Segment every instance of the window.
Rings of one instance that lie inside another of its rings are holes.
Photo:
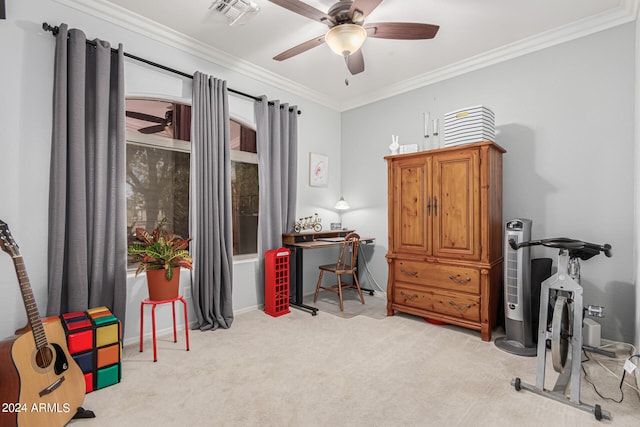
[[[126,162],[126,183],[128,244],[135,240],[134,234],[135,228],[140,227],[152,230],[163,217],[167,219],[166,228],[181,236],[189,236],[189,215],[190,121],[191,108],[187,105],[152,99],[126,99],[126,123],[127,139]]]
[[[141,227],[151,230],[163,218],[167,218],[167,228],[182,236],[189,236],[189,191],[191,106],[183,104],[155,99],[131,99],[126,100],[127,159],[126,182],[128,243],[134,242],[134,228]],[[255,129],[231,119],[231,158],[233,226],[233,255],[255,254],[257,250],[258,198],[258,177]]]
[[[258,194],[259,190],[258,177],[258,165],[256,145],[256,131],[235,120],[231,120],[230,128],[231,140],[231,163],[233,230],[233,255],[257,254],[258,207]]]

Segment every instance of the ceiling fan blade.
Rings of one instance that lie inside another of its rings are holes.
[[[272,59],[280,61],[287,59],[311,49],[324,43],[325,36],[323,35],[307,41],[296,46],[281,53]]]
[[[146,128],[141,128],[138,130],[140,133],[147,134],[151,134],[161,132],[165,129],[165,125],[153,125],[155,126],[144,127]]]
[[[126,111],[126,116],[129,117],[140,120],[157,123],[163,123],[165,122],[165,118],[163,118],[133,111]]]
[[[351,54],[346,58],[347,66],[351,74],[355,75],[364,71],[365,68],[363,55],[361,49],[358,49],[357,51]]]
[[[355,23],[359,23],[361,24],[364,20],[374,9],[378,7],[383,0],[354,0],[349,11],[349,15]]]
[[[431,39],[435,37],[439,29],[438,25],[425,24],[419,23],[387,22],[383,23],[370,23],[363,26],[367,31],[368,37],[388,39],[409,40]]]
[[[313,20],[332,26],[336,24],[335,20],[327,14],[299,0],[268,0],[271,2],[284,8]]]

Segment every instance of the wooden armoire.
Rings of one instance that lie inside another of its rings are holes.
[[[388,229],[389,235],[387,259],[389,266],[387,315],[391,316],[397,311],[481,331],[482,340],[489,341],[496,321],[500,296],[503,266],[502,243],[502,156],[505,150],[492,141],[433,150],[385,157],[388,163]]]

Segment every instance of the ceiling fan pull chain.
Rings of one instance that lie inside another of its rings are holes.
[[[345,74],[345,81],[344,79],[345,86],[349,86],[348,73],[349,69],[348,68],[348,62],[349,54],[350,53],[346,52],[342,55],[344,56],[345,64],[347,72]]]

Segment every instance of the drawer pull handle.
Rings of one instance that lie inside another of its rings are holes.
[[[402,297],[403,296],[405,300],[413,300],[419,297],[417,296],[419,295],[415,294],[409,295],[404,293],[402,290],[400,293]]]
[[[451,275],[450,274],[449,279],[456,283],[460,283],[469,282],[472,280],[471,277],[468,277],[463,279],[459,279],[455,278],[458,276]]]
[[[472,307],[472,304],[460,305],[457,304],[452,300],[448,303],[456,309],[462,311],[462,310],[466,310]]]
[[[417,277],[418,273],[417,271],[407,271],[403,268],[400,269],[400,270],[403,274],[414,277]]]

